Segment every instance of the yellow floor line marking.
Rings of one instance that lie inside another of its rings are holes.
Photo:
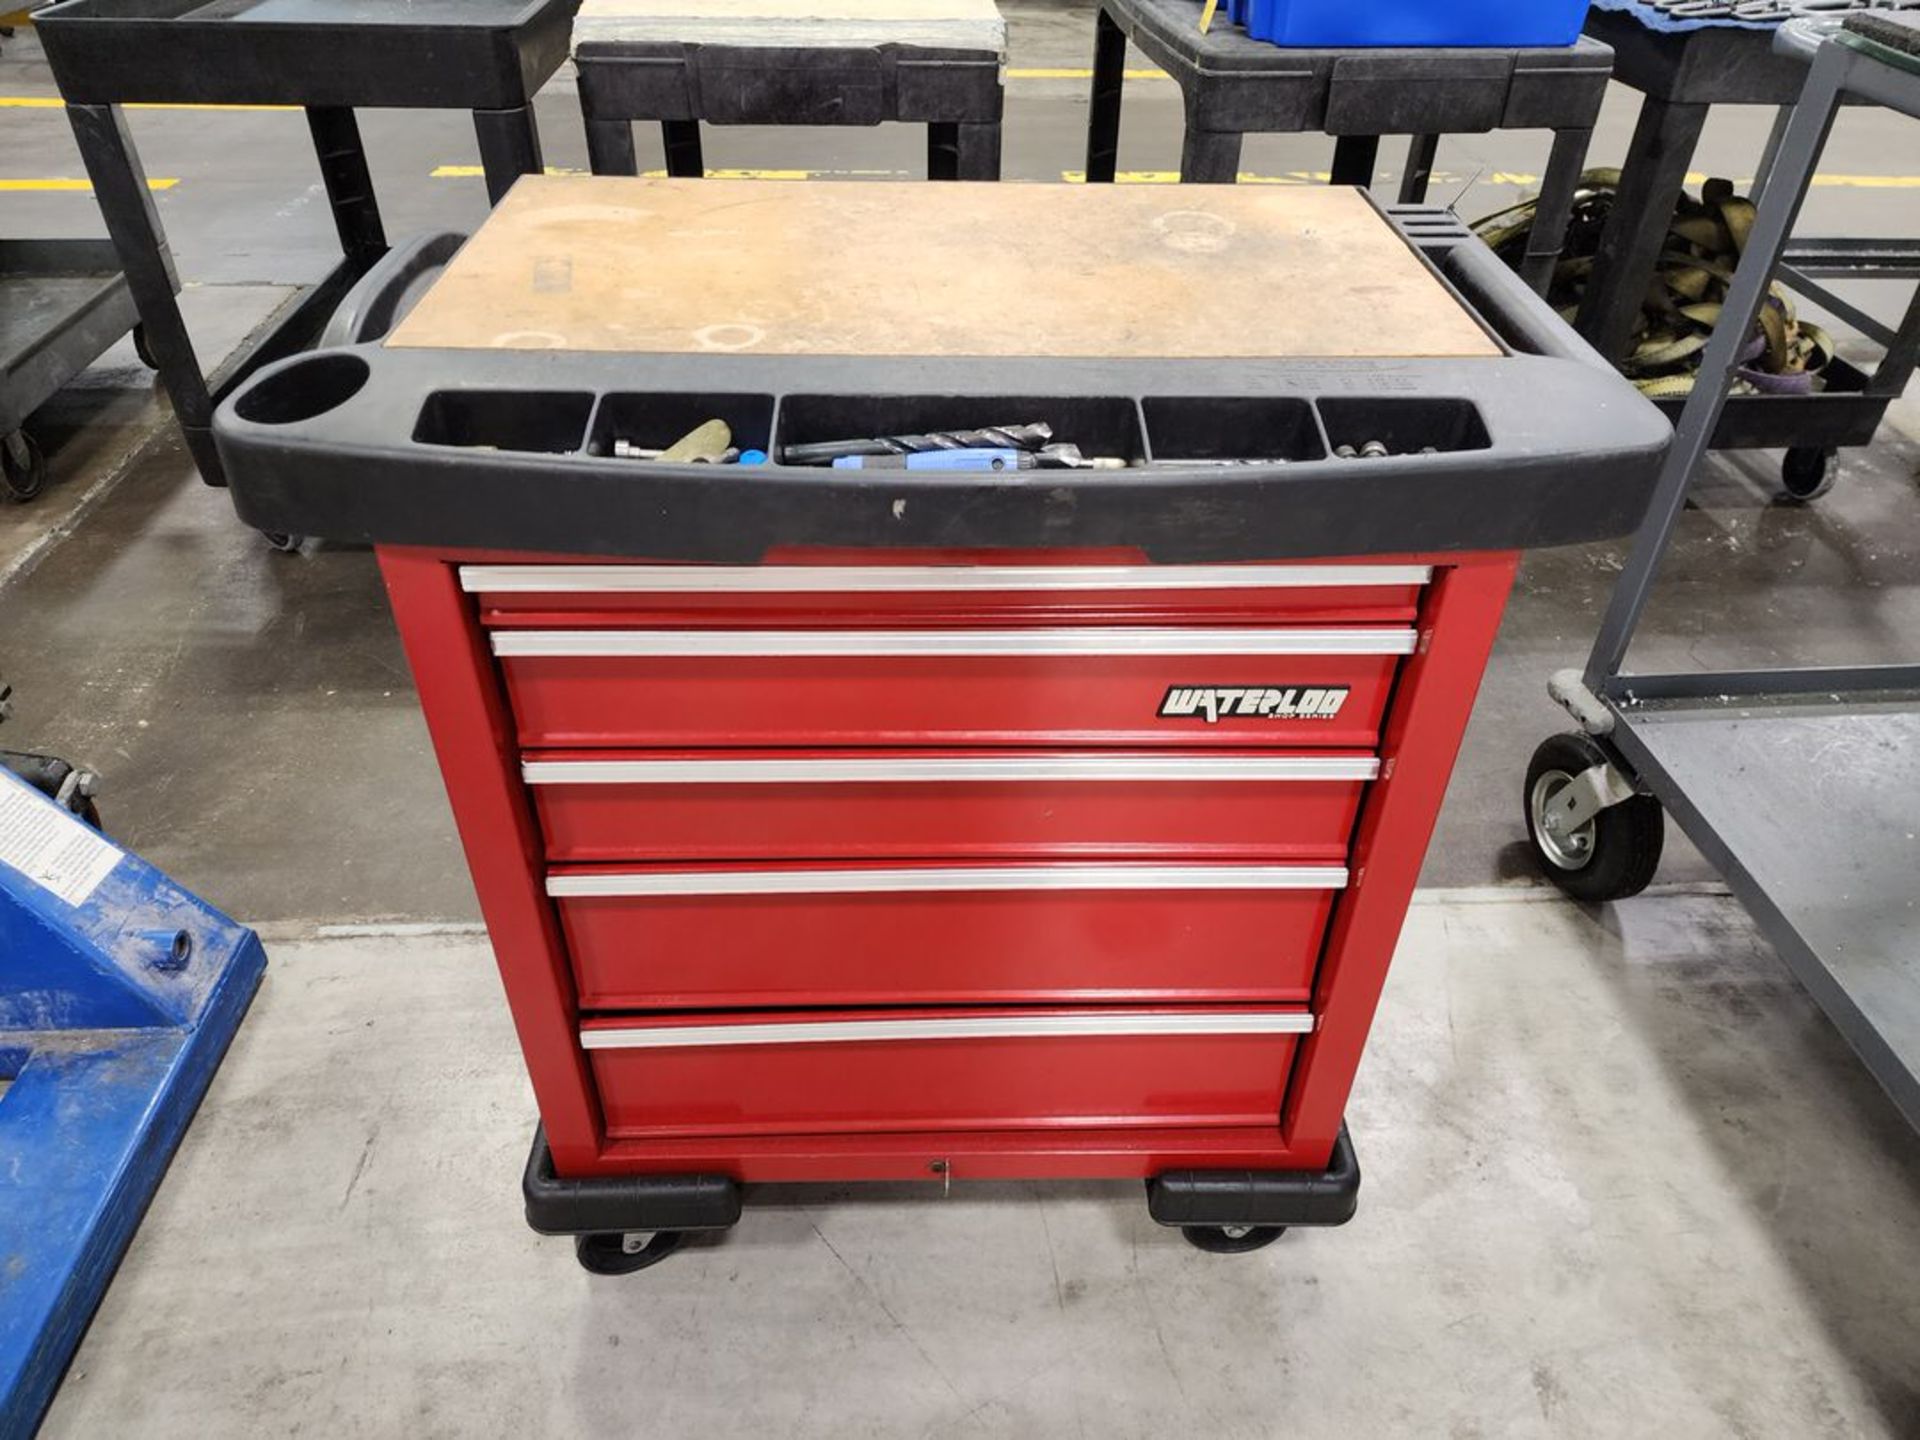
[[[274,112],[299,111],[299,106],[275,104],[209,104],[146,102],[124,104],[123,109],[147,111],[199,111]],[[64,109],[65,101],[58,97],[22,96],[0,96],[0,108],[31,109]]]
[[[91,181],[81,178],[50,177],[33,177],[29,178],[0,178],[0,192],[92,192]],[[172,189],[180,183],[178,177],[151,177],[146,181],[149,191],[163,191]]]

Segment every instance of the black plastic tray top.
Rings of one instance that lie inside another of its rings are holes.
[[[1588,541],[1630,531],[1642,518],[1668,424],[1446,211],[1404,206],[1377,218],[1395,250],[1431,276],[1433,292],[1480,336],[1469,354],[1372,357],[1153,355],[1122,343],[1128,324],[1178,296],[1111,297],[1115,343],[1108,354],[887,354],[507,348],[380,344],[401,293],[415,294],[452,247],[444,237],[393,255],[345,306],[356,340],[265,368],[219,408],[214,429],[240,517],[258,528],[360,542],[751,564],[779,546],[944,548],[1128,547],[1163,563],[1511,549]],[[1014,471],[996,475],[665,463],[614,457],[615,440],[657,449],[711,416],[727,419],[737,446],[769,450],[808,441],[1048,420],[1058,440],[1131,463],[1127,469]],[[966,232],[966,193],[1011,193],[1001,187],[901,187],[885,187]],[[529,293],[569,282],[552,253],[528,255],[521,281]],[[1051,187],[1013,187],[1057,255],[1062,248],[1048,208]],[[1263,305],[1286,306],[1283,285],[1244,289]],[[1391,451],[1382,458],[1341,458],[1372,439]],[[1178,215],[1191,199],[1169,188],[1155,203]],[[406,323],[417,332],[433,292]]]
[[[571,19],[577,0],[191,0],[68,0],[36,13],[35,25],[63,97],[71,103],[110,104],[148,102],[487,109],[518,109],[566,58]]]

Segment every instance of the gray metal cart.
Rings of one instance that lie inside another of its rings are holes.
[[[134,303],[111,242],[103,240],[0,240],[0,492],[16,500],[30,499],[40,491],[47,477],[46,462],[37,443],[23,428],[27,418],[64,385],[134,327],[137,319]]]
[[[1752,331],[1774,265],[1784,251],[1839,103],[1850,96],[1920,117],[1920,13],[1863,12],[1835,21],[1794,20],[1775,37],[1776,53],[1812,61],[1805,87],[1784,129],[1746,252],[1666,460],[1652,505],[1611,601],[1584,672],[1562,671],[1549,688],[1581,723],[1582,733],[1552,737],[1535,752],[1525,785],[1526,820],[1544,870],[1567,893],[1589,902],[1621,898],[1645,888],[1660,857],[1664,808],[1713,863],[1911,1122],[1920,1127],[1920,712],[1920,664],[1739,672],[1627,674],[1620,668],[1698,465],[1722,416],[1740,343]]]

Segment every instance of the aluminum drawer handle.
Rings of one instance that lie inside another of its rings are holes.
[[[991,757],[808,759],[527,761],[522,764],[522,778],[528,785],[913,783],[1158,782],[1362,782],[1377,779],[1380,761],[1374,756],[1166,756],[1085,754],[1050,757]]]
[[[956,1039],[1142,1036],[1294,1035],[1311,1033],[1316,1023],[1311,1013],[1294,1011],[1226,1014],[1026,1015],[749,1024],[583,1028],[579,1034],[584,1050],[612,1050]]]
[[[1043,629],[1004,631],[497,631],[492,634],[492,649],[499,657],[989,657],[1080,656],[1405,655],[1416,649],[1416,632],[1403,628],[1303,629]]]
[[[732,871],[596,872],[549,874],[545,890],[553,898],[1001,892],[1116,891],[1326,890],[1345,888],[1349,872],[1342,866],[1209,865],[1161,865],[1124,863],[1009,866]]]
[[[595,565],[473,565],[460,567],[460,586],[469,593],[526,594],[757,594],[1075,592],[1116,590],[1179,591],[1228,589],[1349,588],[1424,585],[1431,579],[1431,567],[1418,565],[1117,566],[1113,567],[963,566],[784,566],[738,567]]]

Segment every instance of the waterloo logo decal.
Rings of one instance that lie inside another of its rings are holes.
[[[1299,721],[1330,720],[1339,714],[1349,695],[1349,687],[1284,688],[1256,687],[1173,687],[1168,688],[1158,713],[1161,718],[1200,719],[1211,725],[1230,717],[1261,718]]]

